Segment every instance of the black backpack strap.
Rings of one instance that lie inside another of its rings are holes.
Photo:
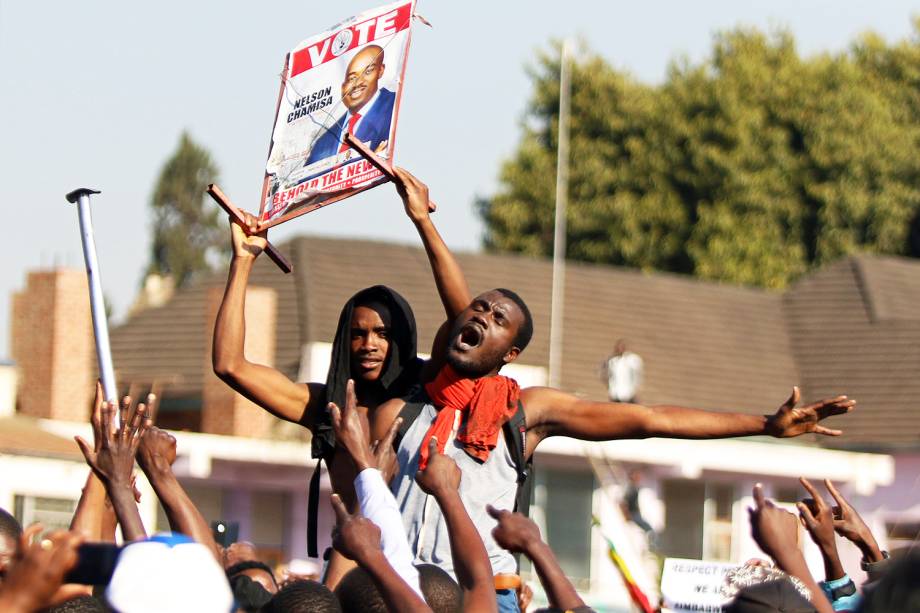
[[[529,516],[529,511],[534,479],[533,472],[532,459],[525,459],[526,443],[526,421],[522,403],[519,400],[517,412],[503,425],[504,435],[517,472],[517,489],[513,511]],[[520,554],[514,554],[515,560],[520,570]]]
[[[318,558],[318,552],[317,538],[318,534],[318,520],[321,476],[323,457],[317,458],[317,462],[310,480],[308,491],[308,515],[307,538],[307,553],[309,558]]]
[[[506,441],[517,471],[517,479],[518,487],[514,510],[525,515],[529,513],[530,497],[532,486],[532,460],[525,459],[526,443],[526,421],[522,403],[519,400],[517,411],[503,426]]]

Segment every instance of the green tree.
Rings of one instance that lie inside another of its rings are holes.
[[[574,259],[693,274],[705,278],[780,288],[810,268],[856,251],[920,255],[920,159],[914,152],[920,140],[920,44],[917,36],[889,47],[875,35],[863,36],[848,52],[800,58],[790,33],[738,29],[716,35],[710,58],[696,65],[686,61],[673,62],[662,85],[644,85],[583,48],[572,70],[571,158],[567,256]],[[539,55],[531,75],[535,87],[517,152],[501,166],[498,193],[477,203],[486,227],[485,248],[548,256],[552,251],[559,82],[559,46]]]
[[[173,276],[177,288],[181,287],[196,273],[210,269],[209,256],[226,248],[225,232],[220,222],[221,217],[218,208],[210,205],[205,192],[207,185],[217,181],[218,170],[209,152],[203,147],[194,142],[187,132],[183,132],[176,150],[165,163],[158,178],[151,200],[154,217],[151,258],[147,272]]]

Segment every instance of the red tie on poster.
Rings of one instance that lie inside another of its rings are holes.
[[[348,125],[347,133],[354,135],[355,126],[361,117],[361,113],[355,113],[350,117]],[[341,145],[339,149],[339,153],[344,152],[350,148],[346,141],[343,139]]]

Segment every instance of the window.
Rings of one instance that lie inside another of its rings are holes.
[[[678,479],[670,479],[663,482],[663,498],[665,506],[665,528],[662,535],[662,549],[666,556],[701,560],[703,552],[703,537],[705,490],[705,484],[697,481]]]
[[[732,528],[732,513],[735,495],[735,489],[732,484],[716,483],[709,483],[706,487],[706,496],[703,558],[707,560],[714,560],[727,561],[731,559]]]
[[[50,531],[69,528],[76,505],[76,499],[58,498],[21,495],[14,495],[14,515],[21,525],[25,527],[32,523],[39,522],[43,525],[46,531]]]
[[[593,474],[588,471],[557,470],[540,467],[536,472],[535,502],[542,509],[545,520],[545,539],[554,552],[562,568],[567,576],[575,580],[576,584],[585,586],[590,577],[590,564],[593,494],[595,487]]]

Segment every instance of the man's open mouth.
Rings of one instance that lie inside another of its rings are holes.
[[[467,322],[461,329],[456,342],[456,347],[464,351],[477,347],[482,342],[484,330],[481,325],[474,322]]]

